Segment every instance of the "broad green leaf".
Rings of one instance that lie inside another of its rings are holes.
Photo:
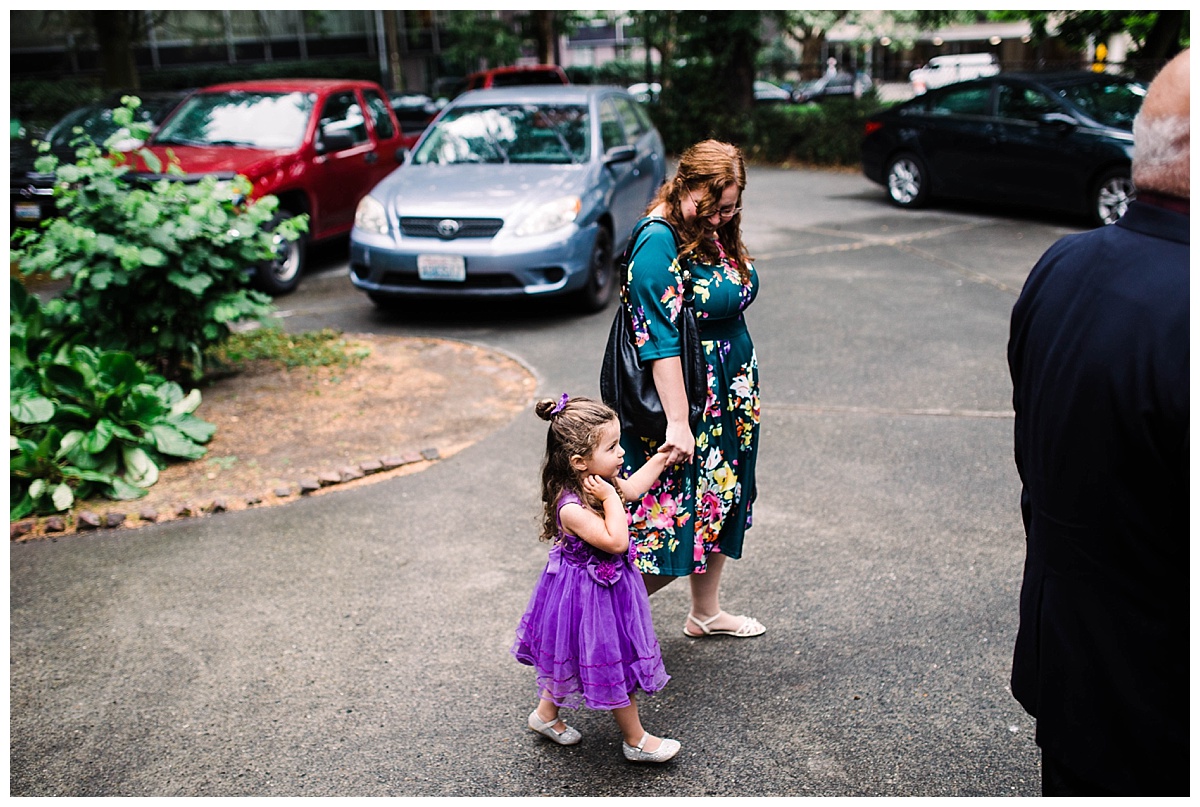
[[[55,411],[55,405],[51,400],[41,396],[31,396],[14,400],[10,405],[10,416],[19,423],[30,424],[45,423],[53,418]]]
[[[142,488],[147,488],[154,485],[158,481],[159,471],[158,467],[144,449],[134,446],[125,446],[122,451],[125,468],[123,479],[130,484]]]
[[[147,490],[130,484],[120,477],[111,480],[107,493],[109,497],[115,500],[122,501],[131,500],[145,496],[148,492]]]
[[[171,414],[176,415],[189,414],[195,411],[200,405],[202,401],[201,391],[197,388],[193,388],[187,395],[174,402],[171,408]]]
[[[168,272],[167,278],[172,284],[197,296],[201,296],[213,283],[213,277],[204,274],[186,275],[177,271]]]
[[[207,443],[215,433],[217,429],[216,425],[189,414],[183,414],[171,417],[170,423],[189,438],[199,443]]]
[[[84,440],[86,433],[81,430],[72,430],[65,435],[62,439],[55,455],[55,459],[60,459],[66,456],[76,449]]]
[[[159,249],[152,247],[143,247],[140,251],[140,260],[143,265],[156,267],[165,265],[167,261],[165,254]]]
[[[84,449],[93,454],[97,454],[103,451],[109,444],[113,437],[113,423],[106,419],[101,419],[96,424],[95,428],[88,434],[83,442]]]
[[[165,455],[190,459],[199,459],[207,453],[207,449],[198,445],[175,427],[162,423],[157,423],[150,427],[147,434],[158,451]]]
[[[65,483],[58,483],[51,492],[51,499],[54,507],[59,512],[67,510],[74,503],[74,496],[70,487]]]

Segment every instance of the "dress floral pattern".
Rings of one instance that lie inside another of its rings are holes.
[[[693,463],[669,469],[630,511],[630,535],[635,548],[635,567],[643,573],[679,576],[706,571],[708,554],[717,551],[731,558],[740,558],[745,531],[751,524],[760,415],[758,367],[753,343],[742,315],[758,293],[758,277],[752,266],[750,282],[743,284],[735,266],[721,254],[722,262],[716,266],[689,262],[685,268],[691,273],[698,327],[708,366],[708,400],[698,429]],[[679,335],[674,323],[681,309],[684,284],[671,233],[664,225],[651,224],[641,232],[630,263],[622,302],[628,312],[642,362],[679,355]],[[626,475],[638,469],[657,449],[657,440],[627,433],[622,435]]]

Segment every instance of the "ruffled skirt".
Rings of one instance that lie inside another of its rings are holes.
[[[596,574],[595,569],[560,561],[556,547],[532,594],[526,611],[520,621],[511,651],[518,662],[535,667],[540,696],[564,707],[578,708],[581,704],[596,710],[609,710],[629,705],[631,693],[639,689],[648,694],[662,689],[668,679],[653,626],[647,594],[639,575],[625,556]]]

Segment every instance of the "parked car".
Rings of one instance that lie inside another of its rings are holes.
[[[646,83],[645,81],[628,86],[627,90],[634,99],[640,103],[657,103],[662,89],[661,84],[657,82]]]
[[[405,148],[413,148],[421,134],[436,115],[440,108],[430,96],[420,93],[393,91],[388,93],[389,101],[402,129],[402,143]]]
[[[755,101],[759,103],[772,103],[787,102],[791,101],[791,93],[779,86],[767,81],[758,80],[753,83],[754,91]]]
[[[564,69],[556,65],[540,65],[499,67],[477,72],[469,75],[463,91],[514,86],[570,84]]]
[[[1146,91],[1143,83],[1090,71],[1051,74],[1008,73],[939,88],[875,114],[866,121],[861,150],[863,172],[867,178],[886,187],[890,200],[901,207],[918,207],[937,197],[963,197],[1085,214],[1095,226],[1113,222],[1123,214],[1133,193],[1130,171],[1133,146],[1132,125]]]
[[[586,310],[600,310],[611,300],[616,284],[612,259],[665,179],[664,143],[643,109],[625,90],[615,87],[570,85],[511,88],[469,92],[452,101],[429,128],[403,166],[375,187],[360,204],[351,237],[351,282],[382,307],[399,300],[439,297],[519,298],[546,295],[573,295]]]
[[[792,91],[792,100],[797,103],[815,102],[832,97],[847,97],[860,98],[872,88],[871,78],[863,73],[838,72],[801,84]]]
[[[996,57],[990,53],[971,53],[969,54],[950,54],[932,57],[927,64],[910,72],[909,77],[915,94],[920,94],[929,89],[976,78],[986,77],[998,74],[1000,70]]]
[[[10,223],[14,226],[30,227],[57,214],[53,193],[55,174],[36,171],[35,163],[40,153],[23,134],[10,140]],[[62,162],[74,162],[76,158],[76,141],[80,136],[100,146],[120,130],[112,115],[113,109],[121,106],[120,95],[112,95],[101,101],[72,110],[52,126],[41,139],[49,144],[50,152]],[[190,91],[135,92],[141,102],[135,115],[137,121],[156,128]],[[141,141],[127,136],[114,141],[114,149],[127,152],[142,145]]]
[[[146,147],[164,163],[175,160],[192,181],[208,175],[230,178],[244,174],[253,184],[252,199],[274,194],[281,202],[277,220],[304,214],[309,215],[307,235],[294,242],[279,239],[277,258],[255,271],[256,285],[274,295],[293,291],[303,274],[308,243],[345,235],[351,230],[358,201],[379,181],[403,162],[402,132],[383,89],[373,82],[350,80],[280,79],[221,84],[199,90],[180,105],[149,140]],[[169,175],[153,173],[138,159],[135,178],[150,181]]]

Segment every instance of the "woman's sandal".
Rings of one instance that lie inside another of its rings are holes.
[[[581,742],[581,735],[579,731],[568,725],[557,716],[548,722],[542,721],[535,709],[529,716],[528,724],[530,729],[561,745],[572,745]],[[559,722],[563,722],[565,728],[560,732],[554,729],[554,725]]]
[[[766,628],[753,617],[743,616],[741,625],[735,630],[727,630],[713,629],[708,627],[723,614],[723,612],[703,621],[699,620],[692,614],[688,613],[688,620],[696,625],[701,629],[702,633],[696,634],[689,632],[685,626],[683,630],[684,635],[690,638],[699,638],[712,635],[728,635],[740,638],[746,638],[758,636],[765,632]]]

